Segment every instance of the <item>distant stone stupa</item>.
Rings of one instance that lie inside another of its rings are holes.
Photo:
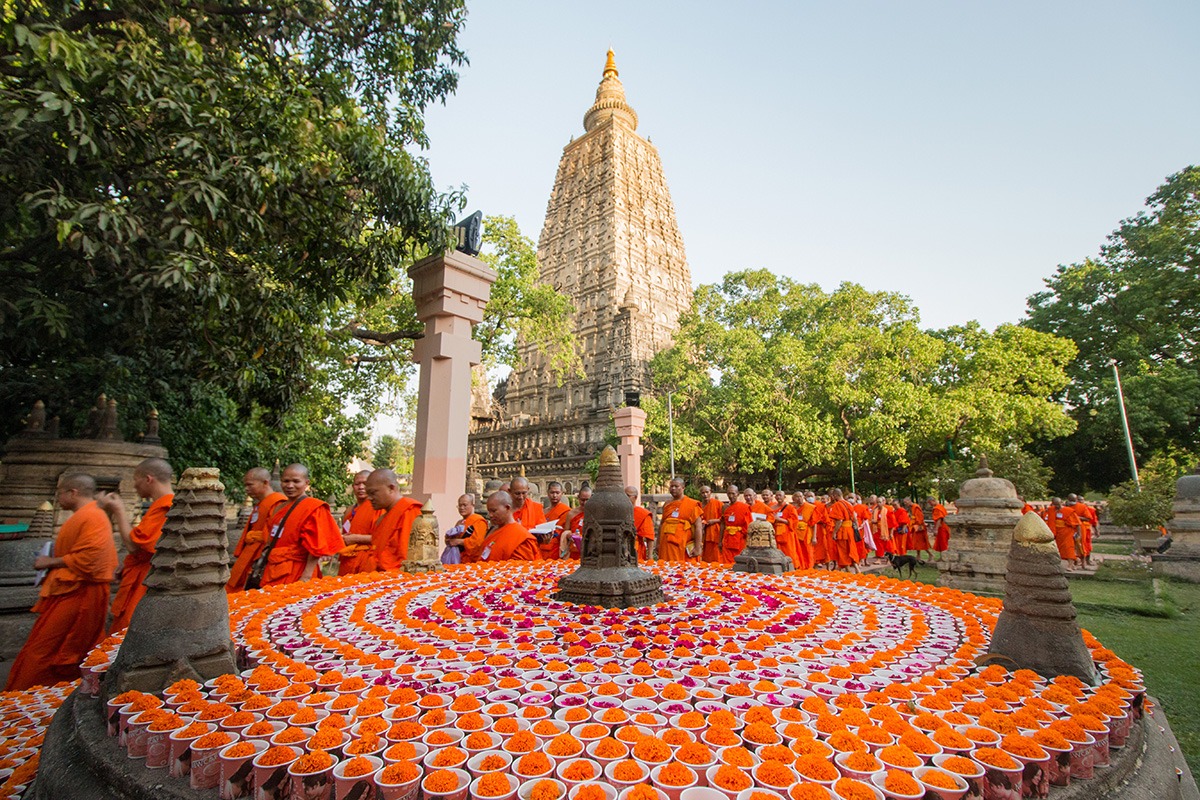
[[[648,385],[648,363],[655,354],[671,345],[680,314],[691,306],[691,277],[674,209],[657,149],[637,132],[638,116],[627,102],[613,54],[609,51],[595,100],[584,116],[585,133],[564,147],[538,246],[539,278],[570,297],[585,376],[557,385],[549,371],[549,359],[529,343],[520,343],[520,362],[508,379],[499,408],[489,413],[475,403],[469,449],[470,467],[484,480],[523,474],[535,482],[560,481],[569,493],[576,491],[586,475],[586,462],[604,445],[611,407],[625,405],[627,392],[642,392]]]
[[[607,446],[600,455],[598,480],[594,491],[586,506],[580,567],[573,573],[560,579],[556,599],[577,604],[621,608],[652,605],[664,601],[660,578],[641,569],[637,562],[632,503],[624,492],[618,456],[612,446]]]

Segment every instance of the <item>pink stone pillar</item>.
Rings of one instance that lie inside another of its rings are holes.
[[[468,431],[472,388],[472,366],[480,362],[481,344],[472,338],[473,325],[480,322],[497,274],[479,260],[456,250],[422,259],[409,269],[418,319],[425,323],[425,336],[415,342],[413,360],[419,364],[419,392],[415,440],[412,497],[432,507],[442,535],[458,522],[457,499],[466,489]]]
[[[614,421],[619,443],[616,453],[620,456],[623,485],[633,485],[638,487],[640,493],[642,484],[641,475],[641,458],[644,452],[640,439],[646,424],[646,412],[639,407],[624,407],[615,410]]]

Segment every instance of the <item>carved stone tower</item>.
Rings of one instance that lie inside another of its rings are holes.
[[[548,359],[527,343],[520,346],[521,362],[509,377],[500,414],[491,420],[477,421],[470,443],[471,466],[485,478],[515,476],[524,465],[524,474],[540,482],[556,479],[577,487],[589,458],[603,446],[612,406],[623,406],[626,392],[646,389],[648,361],[671,344],[680,314],[691,305],[692,287],[683,244],[657,149],[637,133],[638,117],[626,99],[611,50],[594,101],[584,116],[585,134],[564,148],[537,248],[541,278],[573,299],[574,327],[580,346],[585,376],[557,387],[548,370]]]

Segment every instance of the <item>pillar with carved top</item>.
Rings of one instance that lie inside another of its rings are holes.
[[[413,360],[420,366],[412,496],[433,510],[443,534],[458,522],[457,499],[465,490],[467,470],[467,449],[472,393],[472,366],[481,362],[481,344],[472,338],[473,325],[481,321],[497,274],[478,259],[456,250],[424,258],[409,269],[418,319],[425,324],[425,336],[415,342]]]
[[[619,441],[617,453],[620,457],[623,484],[637,486],[640,492],[642,484],[641,475],[641,459],[644,452],[640,439],[646,424],[646,412],[638,407],[627,406],[615,410],[614,422]]]

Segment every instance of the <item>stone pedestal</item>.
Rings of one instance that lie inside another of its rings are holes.
[[[1181,477],[1176,484],[1176,494],[1173,506],[1173,518],[1166,524],[1172,538],[1172,544],[1166,552],[1152,554],[1151,558],[1153,570],[1156,574],[1196,583],[1200,581],[1200,465],[1191,474]]]
[[[1066,673],[1095,686],[1096,676],[1091,655],[1083,641],[1067,580],[1053,535],[1043,520],[1030,511],[1020,521],[1015,529],[1007,559],[1004,605],[994,630],[987,658],[999,661],[1012,669],[1029,668],[1049,679]]]
[[[748,533],[747,546],[735,558],[731,571],[770,574],[781,574],[795,570],[793,560],[776,547],[774,527],[771,523],[760,520],[751,523]]]
[[[945,520],[951,531],[949,547],[939,562],[939,585],[976,593],[999,595],[1004,593],[1006,568],[1013,529],[1021,518],[1020,510],[1023,505],[1010,481],[995,476],[983,458],[975,477],[962,485],[956,505],[957,511]]]
[[[420,366],[412,496],[423,504],[431,502],[441,530],[449,530],[457,521],[456,501],[466,488],[467,448],[472,396],[472,366],[481,362],[481,345],[472,338],[472,326],[481,321],[496,274],[481,261],[456,250],[426,258],[409,268],[418,317],[425,325],[425,336],[414,345],[413,360]]]
[[[627,406],[615,410],[614,422],[619,441],[616,453],[620,457],[622,480],[625,485],[637,486],[640,492],[642,484],[641,477],[641,462],[644,449],[640,441],[646,422],[646,412],[638,407]]]
[[[653,605],[664,601],[660,577],[639,568],[637,560],[632,504],[625,494],[619,460],[611,445],[603,450],[599,459],[599,473],[596,487],[586,506],[580,567],[572,573],[560,579],[554,599],[574,604],[621,608]]]

